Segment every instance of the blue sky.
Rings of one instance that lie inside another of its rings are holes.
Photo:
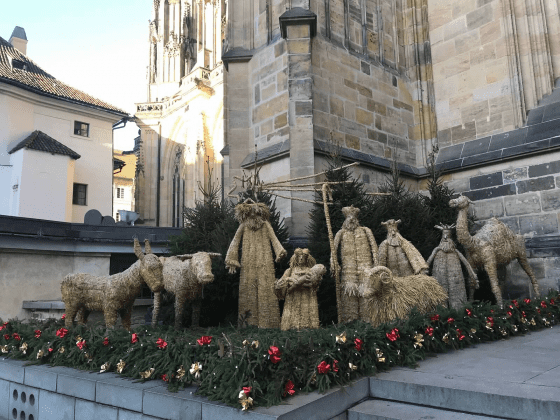
[[[25,29],[28,40],[27,55],[46,71],[60,80],[133,114],[135,102],[142,102],[146,100],[146,67],[148,63],[148,21],[151,17],[152,0],[96,0],[92,1],[60,0],[28,0],[26,1],[2,1],[2,13],[0,17],[0,36],[8,41],[15,26],[20,26]],[[115,148],[131,149],[133,145],[133,139],[137,134],[136,124],[128,124],[127,129],[115,130]]]

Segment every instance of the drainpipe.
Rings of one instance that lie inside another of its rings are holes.
[[[159,127],[158,140],[158,146],[157,151],[158,155],[157,170],[157,176],[156,197],[156,227],[160,227],[160,195],[161,173],[161,134],[162,130],[161,123],[158,123]]]
[[[112,180],[111,185],[111,198],[112,204],[111,209],[111,213],[113,216],[114,206],[114,193],[113,189],[114,185],[114,165],[113,161],[114,157],[114,131],[118,129],[124,128],[129,121],[133,122],[137,119],[133,116],[128,115],[112,125],[112,142],[111,165]]]

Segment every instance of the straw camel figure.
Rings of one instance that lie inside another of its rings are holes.
[[[299,330],[307,328],[319,328],[319,318],[317,292],[323,276],[326,272],[326,268],[321,264],[316,264],[316,260],[310,255],[308,249],[297,248],[290,260],[290,267],[286,270],[281,278],[276,282],[275,286],[276,294],[279,299],[285,299],[284,309],[281,320],[281,330],[285,331],[291,329],[295,329]]]
[[[402,237],[398,231],[398,225],[401,221],[391,219],[381,223],[387,230],[387,238],[383,241],[379,247],[379,258],[378,256],[379,265],[387,267],[393,272],[395,276],[402,277],[417,274],[427,274],[429,268],[419,251],[407,240]]]
[[[341,315],[340,322],[350,322],[358,319],[367,320],[365,301],[358,293],[363,283],[364,270],[377,265],[377,244],[371,229],[359,225],[358,216],[360,209],[352,206],[342,208],[345,219],[341,228],[337,233],[334,239],[334,251],[331,260],[331,272],[339,272],[338,250],[340,246],[341,260],[342,264],[340,274],[342,293],[340,293],[340,299],[337,303],[337,308]]]
[[[517,235],[503,223],[495,218],[490,218],[475,235],[471,236],[468,230],[467,215],[469,206],[472,202],[467,196],[461,196],[455,199],[450,200],[449,205],[459,210],[456,229],[458,241],[463,245],[467,253],[468,261],[474,269],[484,268],[488,274],[493,292],[496,298],[497,304],[502,308],[502,290],[498,280],[497,269],[498,265],[506,265],[515,258],[530,278],[535,295],[539,297],[539,289],[537,281],[527,259],[524,239],[521,235]]]
[[[226,267],[232,275],[240,267],[239,306],[239,317],[245,317],[248,325],[255,325],[261,328],[280,328],[280,323],[279,303],[274,290],[275,279],[274,260],[272,254],[272,249],[276,253],[276,262],[286,257],[287,253],[276,236],[270,222],[270,211],[264,203],[255,203],[251,198],[235,206],[235,218],[241,223],[229,247],[225,260]],[[242,254],[241,263],[239,261],[239,251],[240,245]]]
[[[368,304],[369,321],[374,327],[398,319],[405,319],[415,306],[420,313],[427,313],[434,310],[440,304],[445,303],[448,297],[446,293],[435,278],[422,274],[400,277],[394,276],[390,269],[382,266],[378,266],[371,269],[366,270],[366,282],[361,292]]]
[[[427,261],[428,266],[432,265],[432,275],[446,291],[448,295],[448,305],[455,309],[459,309],[467,300],[464,277],[461,264],[464,264],[469,274],[469,298],[472,300],[474,293],[474,289],[478,287],[478,279],[471,266],[467,260],[456,247],[451,235],[455,225],[436,225],[435,228],[442,231],[442,237],[439,245],[433,251]]]

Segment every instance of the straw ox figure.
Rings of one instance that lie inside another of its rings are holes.
[[[414,306],[422,313],[433,311],[439,304],[443,304],[447,299],[447,295],[435,278],[422,274],[400,277],[394,277],[390,269],[381,265],[365,271],[367,280],[361,293],[367,301],[368,305],[369,322],[375,327],[394,320],[406,318]]]
[[[248,325],[255,325],[261,328],[280,328],[280,323],[279,303],[274,290],[275,280],[274,260],[272,254],[272,249],[276,253],[276,262],[286,257],[287,253],[276,236],[270,222],[270,211],[264,203],[257,203],[249,198],[235,207],[235,218],[239,221],[240,225],[229,247],[225,261],[226,267],[232,275],[240,267],[239,304],[239,317],[245,319]],[[241,263],[239,261],[239,253],[240,245],[242,254]]]
[[[469,275],[469,298],[473,300],[474,289],[478,287],[478,279],[467,259],[456,249],[455,244],[452,238],[452,230],[456,225],[438,225],[434,227],[442,231],[442,237],[440,243],[433,251],[426,263],[430,266],[433,261],[432,272],[432,276],[436,278],[440,284],[448,294],[448,305],[455,309],[459,309],[467,300],[464,278],[461,263],[465,266]]]
[[[85,323],[89,314],[92,310],[103,312],[106,325],[109,329],[114,326],[117,320],[117,313],[120,312],[123,327],[130,331],[131,323],[132,308],[135,299],[140,293],[144,284],[148,285],[153,292],[160,292],[163,287],[163,281],[162,264],[157,256],[152,254],[149,242],[145,239],[145,248],[146,254],[143,253],[138,240],[134,238],[134,252],[138,259],[133,265],[123,272],[108,276],[97,276],[89,274],[70,274],[65,277],[61,285],[62,299],[65,304],[66,312],[65,325],[70,328],[77,313],[79,323]]]
[[[340,270],[338,260],[338,250],[340,246],[341,260],[342,264],[340,273],[341,287],[340,299],[337,304],[340,315],[340,322],[349,322],[359,319],[366,320],[367,316],[364,299],[358,294],[364,280],[364,271],[377,265],[377,245],[372,232],[369,228],[360,226],[358,219],[359,209],[351,206],[341,209],[346,218],[341,228],[337,233],[334,239],[334,248],[331,259],[331,270],[335,273]]]
[[[276,282],[275,287],[276,293],[279,299],[285,299],[284,308],[281,321],[281,329],[285,331],[290,329],[319,328],[319,316],[318,309],[317,292],[323,276],[326,272],[326,268],[321,264],[316,264],[315,260],[309,253],[308,249],[297,248],[294,253],[290,261],[290,266],[285,272],[283,276]]]
[[[378,259],[379,265],[389,268],[395,276],[402,277],[417,274],[427,274],[428,270],[428,265],[418,250],[407,240],[402,237],[398,231],[398,225],[402,221],[390,219],[381,224],[387,229],[387,238],[383,241],[379,247],[379,257]]]
[[[182,319],[185,302],[192,301],[192,320],[191,325],[194,327],[199,327],[202,293],[204,285],[214,281],[214,276],[212,272],[212,258],[220,258],[222,254],[216,253],[198,252],[194,254],[188,254],[169,257],[160,257],[163,267],[163,282],[165,291],[175,294],[175,329],[180,329],[182,326]],[[152,326],[156,326],[160,308],[161,300],[161,291],[154,294],[154,309],[152,315]]]
[[[465,196],[461,196],[455,199],[450,200],[449,205],[459,210],[456,229],[458,241],[462,244],[467,252],[468,261],[474,269],[484,268],[488,274],[493,292],[498,305],[502,307],[502,290],[498,280],[497,271],[498,265],[506,265],[514,259],[517,259],[521,266],[530,278],[535,295],[539,297],[539,290],[537,281],[527,259],[524,241],[522,235],[517,235],[501,222],[495,218],[488,220],[480,230],[472,237],[468,231],[467,214],[471,200]]]

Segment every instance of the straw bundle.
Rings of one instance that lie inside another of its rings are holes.
[[[285,299],[284,308],[281,321],[281,329],[285,331],[290,329],[319,328],[319,319],[317,295],[317,291],[323,276],[326,272],[326,268],[321,264],[316,264],[315,259],[309,253],[308,249],[297,248],[294,253],[290,261],[290,268],[287,269],[281,279],[277,280],[275,286],[276,294],[279,299]]]
[[[246,320],[249,325],[256,325],[261,328],[278,328],[280,324],[280,317],[278,301],[274,291],[275,276],[272,249],[276,255],[276,262],[288,255],[276,236],[269,221],[270,212],[264,203],[257,203],[249,199],[235,207],[235,216],[240,225],[231,243],[226,256],[225,263],[231,274],[240,268],[239,315],[249,314]],[[241,264],[239,260],[239,251],[240,245],[242,250]]]
[[[435,309],[438,304],[444,303],[447,299],[447,294],[433,277],[421,274],[403,277],[393,277],[393,273],[386,267],[379,266],[368,270],[366,274],[368,280],[362,292],[368,304],[369,322],[375,327],[393,320],[406,318],[414,306],[422,313],[426,313]]]

